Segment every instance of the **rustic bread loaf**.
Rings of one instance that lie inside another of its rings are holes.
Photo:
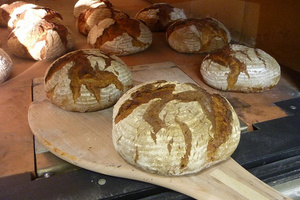
[[[173,7],[173,6],[167,3],[156,3],[154,4],[141,10],[136,14],[135,18],[140,20],[144,22],[149,28],[152,32],[153,31],[157,32],[166,31],[169,25],[175,21],[179,19],[185,19],[187,18],[183,9]]]
[[[62,24],[51,22],[43,19],[35,23],[25,22],[19,26],[13,29],[8,38],[7,45],[9,49],[14,55],[18,57],[31,59],[36,60],[51,60],[56,58],[73,49],[74,44],[74,40],[73,36],[71,32],[67,27]]]
[[[0,26],[4,27],[8,27],[9,21],[14,21],[18,16],[19,15],[28,9],[32,8],[37,7],[37,5],[21,1],[17,1],[10,4],[5,4],[1,5],[0,10]]]
[[[107,0],[79,0],[75,3],[74,7],[73,12],[75,18],[78,18],[81,13],[86,9],[93,8],[95,8],[102,5],[107,5],[112,6],[112,4]]]
[[[62,20],[63,20],[62,16],[56,11],[50,8],[48,8],[40,6],[34,6],[36,7],[29,8],[20,13],[15,17],[10,19],[8,23],[8,27],[12,29],[18,26],[22,26],[24,23],[28,23],[28,22],[32,23],[36,23],[41,20],[43,19],[49,22],[53,22],[62,24]]]
[[[7,80],[10,75],[11,75],[12,67],[13,63],[10,57],[4,50],[0,48],[0,83],[2,83]]]
[[[226,91],[249,92],[260,92],[265,91],[275,86],[279,81],[281,72],[280,67],[276,60],[271,56],[262,50],[255,48],[251,48],[244,45],[232,44],[215,53],[207,55],[204,59],[201,65],[200,71],[205,82],[212,87],[217,89]]]
[[[229,44],[231,37],[229,32],[223,24],[216,20],[212,18],[205,18],[201,19],[197,18],[190,18],[183,20],[178,20],[169,26],[166,33],[167,40],[171,48],[181,53],[208,53],[216,51],[221,48]]]
[[[107,18],[120,19],[125,18],[129,18],[129,15],[112,7],[113,6],[109,3],[104,2],[98,6],[94,8],[88,8],[81,12],[79,16],[76,19],[76,25],[80,33],[87,36],[92,27],[98,23],[102,20]]]
[[[132,77],[130,69],[116,56],[110,56],[97,49],[85,49],[83,50],[77,50],[64,55],[52,63],[46,72],[45,77],[45,90],[51,102],[61,108],[69,111],[86,112],[101,110],[111,106],[116,102],[125,91],[132,87]]]
[[[195,173],[230,157],[238,145],[240,137],[240,129],[238,117],[229,102],[223,97],[217,94],[210,94],[203,89],[191,83],[181,83],[166,81],[155,81],[145,83],[134,87],[124,94],[115,105],[113,111],[113,125],[112,134],[114,147],[127,162],[148,172],[174,176]]]
[[[147,26],[140,21],[135,19],[128,18],[118,19],[107,18],[101,21],[91,29],[88,35],[87,40],[89,45],[93,48],[97,48],[105,52],[110,54],[114,54],[119,56],[132,54],[146,50],[152,43],[152,33]]]

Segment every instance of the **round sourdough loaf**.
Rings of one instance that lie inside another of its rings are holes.
[[[12,67],[13,63],[10,57],[4,50],[0,48],[0,83],[2,83],[7,80],[10,75],[11,75]]]
[[[113,125],[112,134],[114,147],[127,162],[148,172],[174,176],[196,173],[203,169],[226,159],[231,156],[239,143],[240,135],[240,129],[238,117],[229,102],[223,97],[218,94],[210,94],[203,89],[191,83],[181,83],[166,81],[156,81],[152,82],[146,82],[131,89],[122,96],[115,105],[113,111]]]
[[[149,28],[151,31],[158,32],[166,31],[169,25],[175,21],[179,19],[185,19],[187,18],[183,9],[173,7],[173,6],[167,3],[154,3],[154,4],[148,7],[141,10],[136,14],[135,18],[140,20],[144,22]]]
[[[280,66],[274,58],[262,50],[255,48],[251,48],[244,45],[232,44],[215,53],[207,55],[204,59],[201,65],[200,71],[205,82],[212,87],[220,90],[242,92],[260,92],[265,91],[275,86],[279,81],[281,73]]]
[[[137,53],[145,50],[151,45],[152,41],[152,33],[147,26],[140,21],[135,19],[128,18],[118,19],[107,18],[101,21],[91,29],[88,35],[87,40],[89,45],[93,48],[97,48],[107,53],[112,54],[119,56],[127,55]]]
[[[92,27],[98,23],[102,20],[107,18],[120,19],[125,18],[129,18],[129,15],[114,8],[111,4],[107,2],[107,3],[104,2],[98,6],[94,8],[88,8],[81,12],[81,13],[76,20],[76,24],[78,31],[84,35],[88,35],[88,34]]]
[[[229,44],[231,37],[229,32],[223,24],[216,20],[212,18],[190,18],[183,20],[178,20],[169,26],[166,33],[166,37],[170,47],[177,51],[181,53],[208,53],[216,51],[220,49]]]
[[[52,63],[46,72],[44,80],[45,82],[45,90],[50,101],[59,107],[71,111],[84,112],[95,111],[110,107],[116,102],[125,91],[132,87],[132,77],[130,69],[116,56],[110,56],[97,49],[86,49],[82,50],[77,50],[64,55]]]

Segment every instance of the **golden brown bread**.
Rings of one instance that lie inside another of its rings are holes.
[[[280,67],[276,60],[271,56],[262,50],[255,48],[251,48],[244,45],[232,44],[217,52],[206,56],[201,65],[200,71],[205,82],[212,87],[220,90],[242,92],[260,92],[268,90],[275,86],[279,81],[281,72]]]
[[[83,50],[77,50],[64,55],[52,63],[45,75],[45,90],[49,99],[56,105],[61,108],[69,111],[86,112],[101,110],[113,105],[125,91],[132,87],[132,79],[131,72],[127,66],[116,56],[110,56],[97,49],[85,49]]]
[[[238,117],[229,102],[223,97],[217,94],[209,94],[203,89],[191,83],[181,83],[166,81],[155,81],[142,84],[131,89],[122,96],[115,105],[113,111],[113,127],[112,132],[114,147],[127,162],[148,172],[174,176],[194,173],[228,158],[233,152],[238,144],[240,136],[240,130]]]
[[[154,4],[148,7],[141,10],[136,14],[135,18],[140,20],[144,22],[149,28],[152,32],[153,31],[157,32],[166,31],[169,25],[175,21],[179,19],[185,19],[187,18],[183,9],[176,8],[171,5],[167,3],[154,3]]]
[[[212,18],[191,18],[183,20],[178,20],[169,26],[166,33],[166,37],[170,47],[177,51],[181,53],[207,53],[216,51],[228,45],[231,39],[230,33],[224,25],[218,21]]]

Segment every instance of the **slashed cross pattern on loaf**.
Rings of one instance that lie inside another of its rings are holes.
[[[80,91],[81,85],[85,85],[88,90],[95,95],[98,102],[100,102],[100,90],[98,89],[104,88],[113,83],[119,91],[123,91],[123,85],[118,79],[112,72],[99,70],[99,66],[96,66],[96,70],[93,69],[89,62],[87,57],[90,55],[92,56],[92,53],[85,53],[82,51],[78,51],[75,56],[71,54],[59,62],[54,63],[58,66],[53,66],[49,71],[45,79],[46,83],[52,77],[55,72],[59,70],[66,65],[60,62],[66,63],[70,62],[74,62],[74,65],[69,69],[68,75],[71,81],[70,86],[73,93],[73,98],[75,102],[80,95]],[[105,68],[111,66],[111,62],[113,59],[109,57],[101,57],[104,59],[106,66]]]
[[[247,71],[247,65],[235,57],[234,56],[235,53],[240,53],[244,55],[250,60],[252,59],[248,56],[247,52],[240,50],[234,52],[228,45],[227,47],[226,47],[215,54],[210,54],[207,58],[207,59],[211,59],[210,62],[215,62],[219,64],[229,68],[230,69],[230,73],[228,75],[227,81],[228,85],[228,89],[234,89],[234,86],[238,79],[239,74],[242,72],[245,73],[250,79],[250,77]],[[262,61],[265,66],[266,66],[265,61],[266,60],[262,59],[257,51],[257,49],[253,49],[258,59]]]
[[[226,101],[220,95],[210,95],[202,89],[191,83],[189,84],[196,90],[181,92],[174,94],[175,84],[167,84],[157,88],[152,85],[145,85],[140,88],[139,91],[131,94],[131,99],[126,100],[119,109],[119,111],[115,117],[115,122],[116,124],[133,112],[133,110],[141,105],[149,102],[155,99],[160,99],[152,102],[143,115],[144,120],[152,126],[153,130],[151,134],[152,139],[156,144],[156,134],[161,129],[166,127],[165,123],[159,116],[161,111],[167,103],[171,101],[188,102],[197,101],[209,118],[212,124],[212,133],[207,148],[207,156],[209,161],[214,161],[215,159],[214,155],[219,146],[223,144],[229,137],[232,131],[232,128],[230,122],[232,119],[232,115]],[[180,168],[182,169],[186,167],[189,161],[189,158],[192,146],[192,135],[190,128],[183,122],[175,118],[175,121],[180,127],[184,136],[186,152],[182,158]],[[168,145],[168,151],[170,152],[172,148],[172,144],[173,140],[171,139]],[[136,149],[136,156],[135,161],[138,161],[138,149]]]

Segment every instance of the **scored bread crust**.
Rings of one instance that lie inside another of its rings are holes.
[[[141,10],[136,14],[135,18],[140,20],[144,22],[149,28],[151,31],[158,32],[166,31],[169,25],[177,20],[181,19],[185,19],[187,18],[185,14],[184,10],[174,7],[171,5],[167,3],[154,3],[154,4]]]
[[[251,48],[244,45],[236,44],[232,44],[215,53],[208,55],[204,58],[200,68],[201,73],[205,82],[212,87],[220,90],[242,92],[262,92],[271,89],[279,82],[281,73],[280,66],[274,58],[262,50],[255,48]]]
[[[220,49],[229,44],[231,37],[229,32],[225,26],[220,22],[215,19],[211,18],[190,18],[182,20],[178,20],[169,26],[166,33],[166,37],[170,47],[177,51],[181,53],[208,53],[216,51]]]
[[[62,24],[41,19],[41,20],[35,23],[25,22],[21,25],[13,29],[8,38],[7,45],[11,52],[15,55],[22,58],[26,58],[36,60],[51,60],[56,58],[73,49],[74,45],[74,38],[69,28]]]
[[[135,19],[128,18],[116,19],[108,18],[101,21],[92,28],[89,33],[87,39],[88,44],[93,48],[97,48],[107,53],[112,54],[119,56],[129,55],[143,51],[147,49],[151,45],[152,41],[152,34],[148,27],[140,21]]]
[[[47,70],[45,76],[45,90],[52,103],[65,110],[81,112],[88,112],[95,111],[107,108],[113,105],[125,91],[126,91],[133,86],[131,71],[123,61],[117,57],[113,55],[110,56],[97,49],[85,49],[83,50],[77,50],[64,55],[52,63]]]
[[[109,3],[104,2],[98,6],[94,8],[90,8],[83,10],[76,20],[76,24],[78,31],[84,35],[87,35],[94,25],[107,18],[120,19],[125,18],[129,18],[129,15],[124,12],[120,11],[116,9]]]
[[[229,102],[223,97],[217,94],[211,95],[201,88],[191,83],[181,83],[166,81],[156,81],[152,82],[146,82],[131,89],[122,96],[115,105],[113,111],[113,125],[112,134],[114,147],[127,162],[139,168],[148,172],[171,176],[175,176],[196,173],[229,157],[237,147],[240,137],[240,129],[238,117]]]

